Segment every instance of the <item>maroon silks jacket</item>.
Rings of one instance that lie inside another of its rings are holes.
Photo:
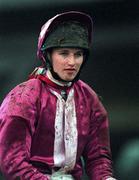
[[[60,89],[52,86],[48,83],[44,82],[39,79],[31,79],[17,86],[7,95],[0,108],[0,168],[6,179],[11,180],[17,179],[26,180],[47,180],[48,178],[45,174],[51,174],[54,167],[54,161],[53,156],[55,132],[54,126],[57,98],[51,93],[50,88],[60,93]],[[76,180],[80,180],[82,175],[82,171],[81,156],[83,156],[85,163],[85,168],[90,180],[101,180],[106,179],[106,177],[112,176],[112,166],[109,140],[108,121],[107,114],[96,94],[90,87],[80,80],[79,80],[73,84],[77,119],[78,139],[78,145],[76,163],[74,169],[70,172]]]

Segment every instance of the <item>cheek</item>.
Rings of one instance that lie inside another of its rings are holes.
[[[60,66],[58,62],[53,62],[53,69],[57,72],[60,68]]]
[[[80,68],[82,66],[83,62],[83,60],[81,60],[81,61],[77,63],[78,68]]]
[[[52,63],[54,70],[57,66],[57,61],[55,60],[53,60]]]
[[[52,65],[54,70],[56,70],[58,66],[59,65],[57,56],[55,54],[53,55],[52,56],[52,60],[51,58],[52,62]]]
[[[52,64],[53,66],[53,68],[55,72],[59,72],[63,69],[64,65],[64,63],[60,60],[58,58],[54,60]]]

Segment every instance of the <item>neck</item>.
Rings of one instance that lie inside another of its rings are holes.
[[[55,79],[52,75],[50,71],[51,70],[47,70],[47,76],[51,81],[60,86],[65,86],[70,87],[72,84],[72,82],[62,82]]]

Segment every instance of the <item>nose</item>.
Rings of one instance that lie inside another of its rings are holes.
[[[68,63],[70,66],[74,66],[75,64],[75,59],[74,55],[70,55],[68,59]]]

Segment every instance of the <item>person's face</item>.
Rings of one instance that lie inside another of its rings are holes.
[[[71,81],[75,78],[78,73],[83,62],[83,58],[84,58],[83,54],[83,50],[78,48],[54,48],[52,51],[51,55],[52,65],[55,73],[56,72],[59,76],[60,78],[66,81]]]

